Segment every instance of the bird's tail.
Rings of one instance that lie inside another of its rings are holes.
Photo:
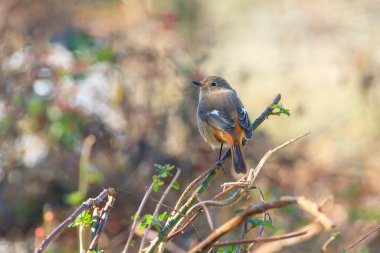
[[[245,157],[243,152],[241,143],[237,141],[235,141],[232,146],[231,151],[232,149],[232,158],[234,169],[236,173],[246,173],[247,169],[247,166]]]

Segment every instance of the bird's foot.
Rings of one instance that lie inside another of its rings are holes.
[[[222,169],[224,173],[225,175],[226,173],[226,172],[221,161],[222,160],[218,160],[216,163],[216,165]]]

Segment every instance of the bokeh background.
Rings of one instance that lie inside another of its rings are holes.
[[[380,88],[380,4],[377,0],[261,1],[230,0],[220,1],[150,1],[127,0],[90,1],[78,0],[56,1],[1,0],[0,7],[0,252],[30,252],[34,246],[35,237],[47,232],[66,217],[84,197],[94,196],[106,187],[114,187],[117,192],[116,202],[102,240],[105,252],[119,252],[125,244],[131,219],[155,173],[153,164],[173,164],[183,169],[179,181],[182,191],[185,185],[202,172],[217,158],[218,152],[211,150],[198,133],[195,116],[198,93],[191,80],[217,74],[225,77],[237,91],[252,119],[256,119],[278,92],[282,94],[282,104],[291,111],[291,116],[271,117],[258,129],[246,150],[249,166],[254,167],[267,150],[309,130],[311,135],[275,154],[264,168],[257,182],[268,201],[283,195],[303,195],[317,202],[331,195],[333,200],[324,207],[324,211],[337,225],[340,236],[330,247],[335,252],[355,241],[380,222]],[[275,230],[266,234],[286,232],[299,228],[311,219],[295,208],[272,213]],[[64,232],[50,248],[50,252],[74,252],[77,248],[76,231],[72,229]],[[282,252],[317,252],[331,234],[323,233],[309,241],[287,249]],[[216,224],[221,224],[238,209],[260,199],[254,192],[253,197],[222,212],[212,208]],[[359,252],[380,252],[380,235],[376,233],[353,250]],[[203,198],[211,197],[221,184],[236,179],[228,164],[225,174],[219,175]],[[197,239],[191,228],[175,242],[185,250]],[[181,191],[173,191],[165,203],[172,206]],[[209,231],[202,217],[197,224],[206,236]],[[152,213],[156,203],[152,198],[144,213]],[[79,176],[80,167],[87,172]]]

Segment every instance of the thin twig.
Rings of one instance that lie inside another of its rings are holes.
[[[210,171],[214,169],[214,166],[211,166],[208,170],[204,172],[195,179],[189,184],[181,195],[176,204],[174,208],[176,210],[178,210],[180,206],[182,206],[183,203],[186,196],[196,185],[198,183],[210,173]]]
[[[96,234],[91,243],[90,244],[88,252],[90,252],[94,250],[97,247],[98,241],[102,232],[103,232],[104,228],[109,216],[109,214],[115,200],[116,199],[112,196],[108,196],[108,200],[106,205],[104,208],[103,213],[100,220],[99,225],[97,229]]]
[[[265,212],[267,210],[275,208],[279,208],[296,203],[297,199],[296,197],[284,197],[280,199],[280,200],[268,203],[259,203],[254,205],[246,210],[242,213],[234,217],[212,232],[206,239],[201,242],[196,246],[189,251],[191,253],[200,252],[205,250],[209,247],[218,239],[225,234],[245,221],[247,217],[257,214]]]
[[[192,223],[200,213],[200,209],[199,212],[195,213],[188,221],[187,219],[187,223],[186,223],[181,227],[176,230],[169,235],[168,234],[167,240],[169,240],[175,237],[179,234],[181,233],[187,228],[191,225],[195,228],[195,227]],[[198,233],[198,237],[201,238],[199,232]]]
[[[205,206],[209,206],[222,207],[231,205],[236,202],[240,199],[242,194],[240,192],[236,192],[236,193],[227,199],[218,201],[213,200],[209,200],[203,201],[194,205],[189,209],[188,210],[186,215],[188,216],[192,216],[199,213],[202,207]],[[173,237],[172,234],[178,234],[177,231],[178,226],[179,228],[179,224],[182,224],[183,219],[181,219],[181,220],[177,225],[173,233],[169,234],[170,239],[171,238]]]
[[[271,114],[273,110],[273,105],[278,104],[280,102],[281,98],[281,94],[278,94],[274,99],[270,105],[268,106],[267,107],[261,115],[257,118],[256,119],[252,124],[253,131],[263,122],[267,119],[270,114],[271,116]]]
[[[174,253],[185,253],[187,252],[173,242],[171,241],[169,241],[166,246],[165,249],[166,251]],[[159,233],[153,230],[149,230],[151,231],[147,231],[147,239],[149,240],[153,240],[157,238]]]
[[[201,239],[202,238],[200,233],[194,224],[192,224],[191,219],[194,217],[190,217],[190,218],[185,215],[184,215],[177,210],[176,210],[169,206],[165,204],[161,204],[166,208],[167,208],[172,211],[172,212],[180,215],[188,222],[187,225],[187,226],[191,225],[199,239]],[[158,204],[158,200],[154,199],[155,198],[150,197],[151,200],[157,202]],[[168,240],[170,239],[168,236]]]
[[[153,216],[153,219],[154,220],[158,213],[161,207],[163,202],[166,197],[179,176],[181,172],[181,169],[177,168],[177,172],[168,186],[165,190],[158,203],[152,216]],[[153,224],[153,221],[152,221],[148,226],[145,233],[144,233],[140,246],[139,253],[141,253],[143,250],[148,232],[151,228]]]
[[[155,182],[153,182],[147,190],[139,207],[136,213],[131,229],[127,242],[124,249],[123,249],[122,253],[127,253],[129,247],[132,240],[133,236],[135,232],[135,229],[137,225],[139,218],[142,212],[144,206],[148,198],[152,191],[155,184]]]
[[[288,233],[283,235],[261,238],[246,240],[230,241],[217,243],[213,244],[213,248],[217,247],[221,247],[231,245],[237,245],[255,243],[259,243],[276,241],[283,240],[296,237],[302,236],[307,234],[309,232],[307,231],[299,231],[301,232],[296,232]]]
[[[69,217],[53,230],[41,243],[39,247],[35,249],[34,253],[41,253],[62,231],[65,228],[72,222],[76,219],[76,217],[80,214],[85,210],[89,208],[93,205],[96,205],[100,203],[109,195],[114,195],[115,193],[114,189],[112,188],[107,188],[109,189],[105,189],[95,198],[94,199],[90,198],[86,201],[82,203],[82,205],[75,210]]]
[[[272,154],[277,151],[287,146],[296,141],[309,134],[311,132],[308,132],[288,141],[287,141],[281,145],[273,149],[268,151],[263,157],[260,161],[259,163],[254,170],[251,169],[247,178],[247,182],[249,182],[250,186],[248,186],[249,188],[253,186],[253,182],[255,181],[263,166]]]
[[[202,206],[203,211],[204,210],[207,221],[212,232],[215,229],[211,215],[210,211],[209,210],[206,205],[202,203],[202,201],[198,195],[197,198],[199,202],[199,204],[203,205]]]
[[[323,226],[326,230],[330,230],[334,228],[336,226],[335,225],[325,214],[320,211],[317,204],[309,200],[304,197],[299,197],[297,200],[297,204],[305,211],[315,217]]]
[[[323,231],[323,227],[320,223],[316,222],[314,222],[300,229],[299,231],[307,231],[307,234],[304,235],[299,237],[292,238],[287,240],[283,240],[271,242],[264,244],[261,246],[252,250],[251,252],[266,253],[281,252],[282,249],[289,246],[298,244],[301,242],[308,240],[322,231]]]
[[[249,222],[245,221],[242,226],[242,232],[241,230],[240,240],[244,240],[245,237],[248,231],[248,223]],[[236,249],[234,253],[240,253],[242,250],[242,244],[238,244]],[[216,247],[216,244],[213,245]]]
[[[327,248],[330,243],[335,240],[340,233],[339,232],[337,233],[333,233],[329,238],[323,245],[321,248],[321,251],[324,252],[322,253],[327,252]]]
[[[367,238],[375,232],[380,229],[380,224],[378,225],[368,233],[352,245],[345,250],[348,251],[354,248],[355,247],[361,242]]]

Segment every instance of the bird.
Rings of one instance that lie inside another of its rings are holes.
[[[221,154],[224,144],[228,144],[231,150],[233,166],[236,173],[247,173],[247,165],[242,146],[244,142],[252,137],[253,129],[249,116],[236,92],[224,78],[217,76],[209,76],[200,81],[198,80],[191,81],[200,88],[198,105],[197,110],[197,122],[200,133],[204,140],[214,148],[220,146],[218,163],[221,164]]]

